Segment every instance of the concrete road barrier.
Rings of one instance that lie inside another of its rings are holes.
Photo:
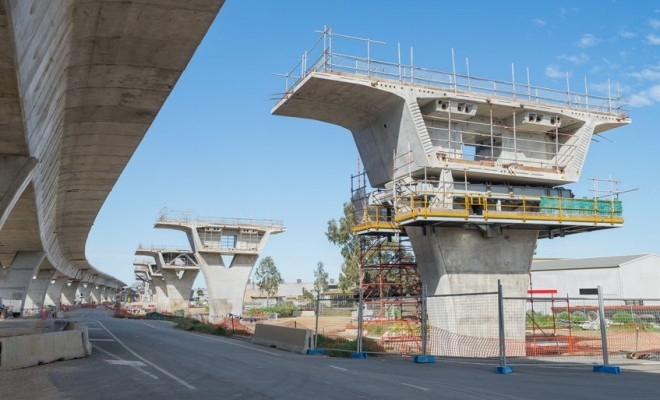
[[[76,329],[57,332],[50,332],[0,338],[0,370],[18,369],[55,361],[85,357],[91,353],[91,346],[85,329]]]
[[[257,324],[255,328],[255,332],[253,336],[252,342],[256,344],[268,346],[296,353],[305,354],[311,346],[312,336],[312,331],[308,329],[293,328],[266,324]]]

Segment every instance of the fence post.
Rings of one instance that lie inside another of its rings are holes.
[[[356,345],[356,352],[351,354],[351,358],[367,358],[367,354],[362,351],[363,322],[363,295],[362,280],[362,276],[360,279],[358,309],[357,319],[358,317],[358,324]]]
[[[322,355],[326,354],[326,349],[317,349],[318,343],[318,328],[319,322],[320,300],[320,291],[317,291],[316,303],[315,312],[315,325],[314,336],[312,342],[310,346],[311,348],[307,350],[307,355]]]
[[[426,285],[423,285],[421,295],[421,319],[420,324],[421,334],[422,354],[414,357],[413,359],[415,363],[435,363],[435,357],[426,355],[427,351],[427,324],[428,320],[427,315],[427,304],[426,289]]]
[[[597,287],[599,308],[599,315],[601,336],[603,356],[603,365],[597,365],[593,366],[593,372],[601,372],[615,374],[620,374],[620,367],[614,366],[609,365],[609,358],[607,344],[606,326],[605,317],[604,307],[603,292],[602,286],[598,285]]]
[[[319,322],[320,302],[320,291],[317,291],[317,297],[315,315],[315,323],[314,344],[314,348],[316,349],[318,345],[318,328]]]
[[[501,374],[508,374],[512,372],[511,367],[507,366],[506,353],[504,319],[503,292],[501,282],[498,278],[497,284],[498,286],[498,320],[499,332],[499,348],[500,352],[499,363],[498,367],[496,369],[496,373]]]

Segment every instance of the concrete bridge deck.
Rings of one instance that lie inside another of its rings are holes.
[[[0,297],[24,298],[32,277],[45,268],[53,272],[45,281],[62,277],[115,289],[124,286],[124,282],[94,268],[85,257],[85,244],[97,214],[223,4],[223,0],[199,0],[192,2],[153,0],[131,2],[74,0],[70,1],[0,1],[0,182]],[[25,273],[17,274],[19,260]]]

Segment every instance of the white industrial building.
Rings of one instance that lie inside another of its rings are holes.
[[[530,280],[530,289],[537,291],[557,289],[556,297],[580,297],[579,288],[595,288],[602,285],[604,298],[631,299],[660,299],[660,256],[653,254],[639,254],[633,255],[569,259],[535,260],[532,265]]]

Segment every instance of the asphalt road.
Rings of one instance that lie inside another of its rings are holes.
[[[252,344],[244,341],[181,331],[173,328],[169,322],[118,319],[112,318],[106,311],[99,309],[67,313],[67,318],[83,321],[88,325],[94,353],[89,358],[59,362],[15,371],[0,371],[0,400],[39,399],[59,400],[70,399],[271,399],[504,399],[604,399],[627,398],[639,400],[660,398],[659,374],[626,370],[620,375],[593,373],[590,366],[569,367],[544,364],[515,367],[513,373],[506,375],[495,374],[493,362],[461,362],[438,359],[435,364],[415,364],[408,358],[391,358],[345,359],[294,354]]]

